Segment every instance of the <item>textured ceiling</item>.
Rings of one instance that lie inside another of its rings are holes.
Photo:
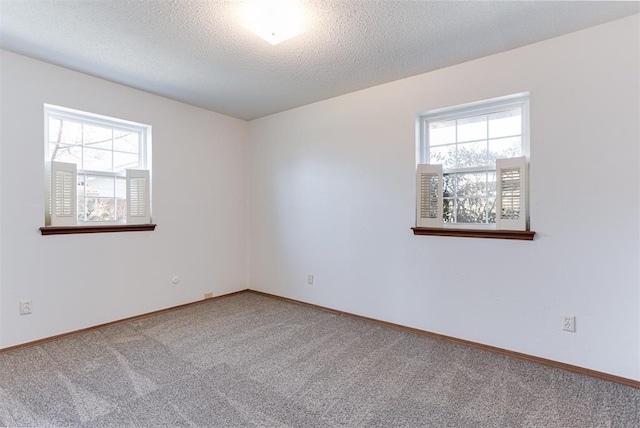
[[[102,1],[94,0],[0,0],[0,47],[15,52],[242,119],[251,119],[376,85],[522,46],[640,12],[640,2],[522,2],[518,1],[444,2],[387,0],[300,0],[307,11],[307,28],[303,34],[273,47],[240,25],[239,13],[243,0]]]

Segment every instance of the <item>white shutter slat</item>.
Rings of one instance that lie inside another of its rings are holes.
[[[77,165],[73,163],[68,163],[51,161],[50,194],[50,217],[52,226],[68,226],[77,224]]]
[[[417,168],[417,200],[416,204],[417,206],[416,223],[417,227],[442,227],[443,223],[443,170],[442,165],[426,164],[420,164]]]
[[[527,179],[526,157],[516,157],[518,158],[500,159],[496,159],[497,193],[497,214],[496,223],[497,229],[510,230],[527,230],[527,220],[528,216],[526,179]]]
[[[150,223],[150,182],[148,170],[140,170],[126,169],[126,176],[127,200],[127,224],[146,224]]]

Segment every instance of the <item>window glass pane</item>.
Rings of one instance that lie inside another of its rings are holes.
[[[117,216],[117,220],[122,220],[126,219],[126,198],[119,198],[116,200],[117,206],[116,214]]]
[[[61,119],[51,117],[50,116],[48,125],[49,131],[49,142],[52,143],[59,143],[59,136],[60,130],[62,123]]]
[[[456,123],[454,119],[450,121],[446,121],[434,122],[429,123],[429,142],[430,146],[434,146],[438,145],[454,143],[456,142],[456,131],[455,127]]]
[[[470,198],[457,198],[456,215],[456,221],[459,223],[487,223],[486,207],[487,201],[485,198],[468,197]]]
[[[495,222],[495,194],[496,190],[495,177],[495,172],[481,172],[479,173],[459,173],[455,175],[456,193],[456,197],[454,201],[455,207],[455,221],[462,223],[480,223]]]
[[[73,163],[80,164],[81,160],[81,146],[76,145],[72,146],[62,145],[56,145],[52,144],[49,146],[50,150],[50,160],[55,161]]]
[[[487,138],[487,115],[478,115],[480,116],[475,116],[464,118],[457,120],[457,141],[460,142],[482,140]]]
[[[479,142],[467,143],[458,145],[456,157],[457,168],[483,166],[488,164],[487,151],[487,141],[481,141]]]
[[[85,218],[85,197],[84,199],[86,178],[83,174],[78,174],[77,179],[78,185],[77,190],[78,204],[77,209],[78,221],[83,221]]]
[[[522,121],[521,112],[521,108],[514,109],[488,114],[489,122],[489,138],[495,138],[520,135],[522,131],[521,128]]]
[[[110,128],[86,124],[85,124],[83,133],[84,139],[83,139],[85,147],[97,148],[101,148],[111,150],[112,148],[112,128]]]
[[[453,173],[449,174],[443,174],[443,222],[455,222],[455,217],[454,212],[455,206],[454,199],[455,201],[457,178],[457,173]]]
[[[124,173],[126,169],[135,169],[140,167],[139,162],[139,158],[138,154],[125,153],[117,152],[113,152],[114,160],[114,171]]]
[[[486,197],[488,192],[487,173],[485,172],[478,173],[461,173],[457,174],[457,197]]]
[[[61,127],[57,128],[58,133],[52,136],[50,131],[50,141],[54,143],[69,144],[82,144],[82,125],[81,123],[68,120],[60,120],[60,126]],[[50,119],[50,127],[52,121],[57,119]]]
[[[84,148],[84,161],[81,169],[99,171],[112,171],[112,151],[88,148]]]
[[[511,137],[509,138],[503,138],[489,141],[489,157],[491,162],[494,163],[496,159],[510,158],[514,157],[521,156],[521,137]]]
[[[108,221],[114,219],[115,207],[115,202],[113,198],[86,198],[86,221]]]
[[[452,145],[448,146],[430,147],[430,155],[429,164],[442,164],[444,169],[449,169],[454,168],[455,164],[455,156],[456,146]]]
[[[455,195],[456,174],[444,174],[443,177],[443,195],[445,198],[450,197],[454,197]]]
[[[78,206],[77,221],[80,222],[85,221],[85,200],[86,199],[78,197]]]
[[[487,223],[496,223],[496,199],[495,197],[493,198],[489,198],[488,201],[488,216]]]
[[[87,197],[114,197],[114,177],[109,177],[87,176],[86,179],[86,187],[85,189]]]
[[[116,178],[116,212],[117,220],[124,220],[126,217],[126,178]]]
[[[487,172],[487,194],[489,198],[495,198],[496,196],[497,189],[496,182],[496,175],[495,171],[491,171],[493,172]]]
[[[126,179],[124,178],[116,178],[116,183],[115,196],[118,198],[126,198]]]
[[[443,221],[446,223],[450,223],[454,222],[454,203],[453,199],[444,199],[443,202]]]
[[[114,150],[127,152],[132,153],[138,153],[140,148],[140,133],[133,131],[125,131],[114,129]]]

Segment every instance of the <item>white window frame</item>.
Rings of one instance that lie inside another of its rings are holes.
[[[151,223],[150,213],[151,209],[151,149],[152,127],[148,125],[126,120],[49,104],[44,104],[44,151],[46,182],[50,183],[51,160],[50,155],[49,126],[50,117],[65,120],[70,120],[86,124],[126,131],[138,132],[140,136],[140,145],[138,155],[138,169],[149,171],[148,223]],[[83,175],[127,179],[127,172],[113,172],[82,169],[77,167],[77,176]],[[85,220],[78,220],[75,225],[79,226],[114,225],[131,224],[126,220],[91,221]],[[52,226],[51,209],[51,187],[47,184],[45,192],[45,226]],[[119,152],[112,148],[111,153]],[[78,195],[76,195],[76,205],[78,204]]]
[[[521,108],[522,113],[521,136],[521,151],[520,156],[524,156],[528,161],[530,146],[530,117],[529,104],[530,96],[529,91],[496,98],[428,111],[417,115],[416,136],[416,172],[420,164],[430,164],[429,123],[459,119],[467,117],[493,113],[499,111],[516,108]],[[443,221],[441,227],[461,229],[469,228],[478,229],[498,229],[497,223],[447,223]],[[495,164],[493,167],[489,166],[444,169],[442,174],[478,172],[496,172]],[[527,212],[527,229],[529,223]],[[525,198],[529,197],[525,194]]]

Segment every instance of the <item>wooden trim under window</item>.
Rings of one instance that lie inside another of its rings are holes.
[[[417,227],[412,227],[414,235],[446,236],[459,237],[482,238],[521,240],[533,240],[536,232],[532,231],[499,230],[491,229],[469,229],[439,228]]]
[[[103,225],[69,226],[50,226],[40,227],[41,235],[47,235],[73,234],[90,233],[128,232],[147,231],[151,231],[155,230],[156,224],[124,224],[120,225]]]

